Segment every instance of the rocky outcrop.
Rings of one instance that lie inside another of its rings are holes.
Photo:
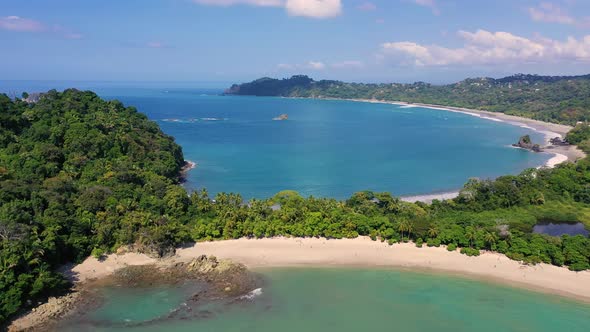
[[[513,144],[513,146],[529,150],[536,152],[541,152],[543,151],[540,146],[539,144],[534,144],[531,139],[529,135],[524,135],[526,136],[521,136],[518,142],[519,143]]]
[[[44,94],[42,93],[32,93],[28,94],[24,94],[22,100],[25,102],[30,104],[39,102],[41,98],[42,98]]]
[[[37,307],[32,309],[31,312],[24,316],[15,320],[8,329],[8,331],[38,331],[51,329],[51,323],[63,317],[75,309],[83,298],[84,292],[76,291],[60,297],[50,297],[47,302],[42,304]]]
[[[40,305],[24,316],[14,321],[8,331],[41,331],[54,330],[57,323],[64,319],[70,319],[81,316],[100,305],[103,300],[97,289],[105,286],[130,288],[151,287],[161,285],[184,285],[188,282],[193,282],[197,285],[202,285],[195,294],[187,293],[187,299],[184,305],[167,316],[156,318],[162,320],[182,317],[189,318],[197,317],[202,312],[196,309],[210,301],[225,301],[230,304],[242,298],[253,291],[259,289],[261,281],[258,275],[253,274],[242,264],[235,263],[229,260],[220,260],[213,256],[202,255],[187,262],[176,262],[172,259],[163,260],[157,264],[135,266],[131,265],[115,271],[112,275],[102,279],[87,282],[78,286],[76,291],[58,298],[51,298],[45,303]],[[133,249],[128,247],[122,247],[121,252]]]
[[[283,121],[288,119],[288,114],[282,114],[277,117],[273,118],[273,120],[278,121]]]

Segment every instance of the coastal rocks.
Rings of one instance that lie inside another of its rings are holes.
[[[274,121],[281,121],[288,120],[288,114],[282,114],[277,117],[273,118]]]
[[[144,287],[165,284],[175,284],[190,280],[206,282],[211,288],[209,292],[229,294],[242,294],[252,290],[257,283],[257,278],[242,264],[238,264],[228,260],[219,260],[215,257],[202,255],[188,262],[177,262],[169,266],[164,267],[157,265],[148,265],[130,266],[117,270],[112,276],[111,282],[117,285],[123,285],[127,287]]]
[[[543,152],[539,144],[534,144],[531,139],[529,135],[524,135],[526,136],[521,136],[518,142],[518,143],[512,145],[515,147],[517,147],[529,150],[536,152]]]
[[[39,102],[42,97],[45,94],[41,93],[29,93],[31,94],[25,93],[23,96],[22,100],[27,103],[31,104]]]
[[[196,168],[197,164],[196,163],[192,161],[186,160],[180,171],[180,180],[183,184],[184,183],[187,181],[188,172],[193,169]]]
[[[63,317],[76,308],[78,304],[84,298],[83,293],[76,291],[60,297],[50,297],[47,302],[42,304],[37,307],[32,309],[30,313],[16,320],[9,326],[8,331],[12,332],[21,331],[48,330],[51,321],[55,321]]]
[[[229,260],[220,260],[213,256],[202,255],[189,261],[177,261],[173,258],[162,260],[155,264],[145,265],[130,265],[115,271],[110,275],[100,279],[90,280],[76,286],[76,291],[61,297],[51,298],[11,324],[8,331],[42,331],[57,330],[61,324],[84,319],[85,315],[99,307],[106,301],[100,290],[104,287],[119,287],[123,289],[136,288],[148,288],[162,286],[184,287],[186,294],[186,299],[183,305],[173,310],[170,314],[135,324],[125,323],[123,327],[144,326],[167,319],[185,319],[206,318],[208,305],[212,303],[224,303],[228,305],[238,302],[253,291],[260,288],[261,282],[260,276],[252,273],[242,264],[235,263]],[[120,248],[119,253],[136,251],[134,246],[125,246]]]
[[[555,146],[567,146],[571,145],[566,141],[568,140],[563,139],[560,137],[555,137],[550,139],[550,143]]]

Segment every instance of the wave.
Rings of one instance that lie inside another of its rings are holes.
[[[205,121],[225,121],[229,119],[227,118],[217,118],[211,117],[207,117],[205,118],[200,118],[200,120]]]
[[[190,118],[186,119],[174,118],[169,118],[161,119],[160,121],[164,122],[183,123],[193,123],[201,121],[226,121],[229,119],[227,118],[222,118],[206,117],[204,118]]]
[[[239,299],[244,300],[252,300],[257,297],[261,295],[262,295],[262,288],[257,288],[244,295],[240,296]]]
[[[183,123],[193,123],[198,121],[198,119],[191,118],[189,119],[168,118],[167,118],[166,119],[162,119],[161,121],[166,122]]]

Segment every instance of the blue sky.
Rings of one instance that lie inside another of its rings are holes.
[[[247,0],[2,0],[0,6],[0,79],[17,80],[210,81],[230,82],[251,80],[263,76],[282,77],[302,73],[318,78],[379,82],[411,82],[421,80],[437,83],[450,82],[472,76],[502,76],[520,72],[544,74],[590,74],[590,0],[555,0],[545,1],[509,0]]]

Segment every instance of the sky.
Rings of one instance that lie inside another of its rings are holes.
[[[317,79],[335,79],[359,82],[415,82],[449,83],[468,77],[500,77],[517,73],[568,75],[590,73],[590,0],[270,0],[0,0],[0,80],[154,81],[243,82],[265,76],[281,78],[296,74],[306,74]]]

